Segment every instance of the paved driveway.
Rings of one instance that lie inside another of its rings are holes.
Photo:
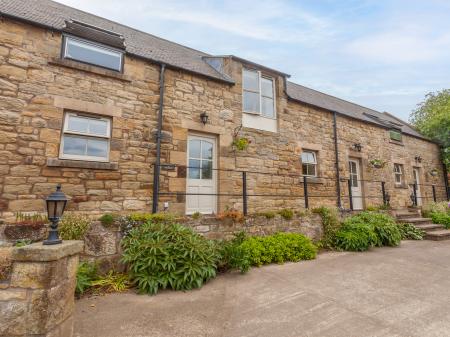
[[[136,295],[131,292],[81,300],[76,303],[75,324],[75,337],[99,337],[220,336],[266,336],[270,337],[299,336],[367,337],[372,336],[450,336],[450,242],[406,241],[397,248],[378,248],[365,253],[323,253],[316,260],[292,264],[276,265],[253,269],[246,275],[231,273],[220,276],[199,290],[188,292],[165,291],[156,296]]]

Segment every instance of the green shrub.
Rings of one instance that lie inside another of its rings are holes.
[[[245,232],[238,232],[232,240],[226,240],[218,241],[218,247],[217,247],[220,257],[218,265],[218,269],[222,271],[233,269],[238,269],[242,273],[246,273],[250,268],[250,257],[248,252],[242,244],[246,238]]]
[[[75,291],[77,295],[82,295],[86,290],[92,286],[92,282],[97,278],[97,268],[95,264],[87,262],[81,262],[78,267],[76,275],[76,286]]]
[[[275,218],[276,214],[274,211],[266,211],[264,212],[260,212],[255,215],[257,216],[261,216],[266,218],[267,219],[271,219]]]
[[[99,218],[99,220],[104,227],[111,227],[115,222],[117,218],[117,216],[113,214],[109,213],[107,213],[103,215]]]
[[[61,219],[58,226],[60,237],[64,240],[82,240],[84,237],[90,226],[91,221],[89,219],[86,215],[83,215],[71,213],[65,213]]]
[[[344,221],[340,230],[336,233],[334,241],[334,246],[339,249],[343,250],[358,251],[364,251],[373,246],[397,246],[401,240],[401,233],[393,218],[387,214],[374,212],[362,212],[362,213],[349,217]]]
[[[27,239],[21,239],[16,241],[14,246],[17,247],[23,247],[31,244],[32,242],[31,240]]]
[[[375,233],[372,225],[357,223],[349,223],[343,225],[342,228],[335,233],[334,243],[334,247],[341,250],[350,251],[363,251],[368,250],[371,246],[380,246],[380,241]]]
[[[106,275],[97,277],[95,280],[91,281],[91,285],[96,293],[101,293],[122,292],[130,287],[130,283],[128,275],[120,273],[116,273],[110,270]]]
[[[175,217],[173,214],[167,213],[142,213],[136,212],[138,213],[133,213],[127,216],[131,219],[131,220],[141,222],[166,223],[171,223],[175,221]]]
[[[416,227],[412,224],[408,223],[400,223],[399,222],[398,227],[401,233],[402,239],[403,240],[422,240],[424,236],[424,231],[421,230]]]
[[[279,211],[278,214],[280,214],[283,218],[287,220],[291,220],[293,218],[294,214],[293,210],[289,209],[283,209]]]
[[[250,237],[244,240],[241,246],[249,254],[249,258],[251,265],[260,266],[264,264],[277,263],[283,263],[287,261],[298,262],[296,261],[314,259],[317,252],[317,247],[312,243],[310,239],[301,234],[291,233],[278,233],[273,235],[262,237]]]
[[[443,225],[445,228],[449,229],[450,227],[450,214],[446,212],[434,212],[432,213],[431,214],[431,218],[433,222],[434,223]]]
[[[192,215],[192,219],[196,220],[201,218],[202,214],[201,213],[197,211],[198,212],[194,212]]]
[[[425,217],[431,217],[432,213],[445,213],[450,214],[450,208],[448,202],[444,201],[443,202],[439,202],[437,203],[433,202],[425,205],[422,207],[422,215]]]
[[[132,229],[122,242],[123,248],[123,262],[128,263],[129,267],[130,277],[137,286],[140,293],[156,294],[159,289],[171,288],[175,290],[186,290],[201,287],[203,283],[215,276],[219,257],[215,243],[196,233],[191,229],[174,223],[149,222]]]
[[[321,245],[326,248],[332,248],[337,231],[340,229],[341,225],[338,216],[338,210],[335,208],[331,208],[323,206],[321,207],[312,209],[312,212],[320,215],[322,219],[323,229],[324,233],[323,234],[323,238],[321,241]]]

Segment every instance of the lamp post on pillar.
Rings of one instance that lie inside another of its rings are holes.
[[[46,201],[48,218],[51,223],[48,238],[42,243],[45,245],[50,245],[59,244],[63,241],[59,237],[58,229],[58,225],[59,221],[63,214],[68,200],[65,194],[61,190],[61,186],[59,183],[56,188],[56,191],[52,193],[47,197]]]

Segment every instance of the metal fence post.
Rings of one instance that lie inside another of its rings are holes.
[[[247,194],[247,173],[246,171],[242,171],[242,183],[243,195],[242,193],[243,201],[243,211],[244,215],[247,215],[248,213]]]
[[[414,206],[417,206],[417,186],[415,182],[413,185],[413,193],[414,201],[413,199]]]
[[[304,200],[305,208],[308,209],[309,207],[308,191],[307,178],[308,177],[304,176],[303,179],[304,196]]]
[[[385,181],[381,182],[382,195],[383,201],[383,205],[387,205],[386,195],[385,186],[385,182],[383,182]]]
[[[352,191],[352,183],[351,179],[348,179],[348,186],[349,198],[350,208],[353,212],[353,208]]]
[[[436,194],[435,185],[432,185],[432,189],[433,201],[435,202],[437,201]]]

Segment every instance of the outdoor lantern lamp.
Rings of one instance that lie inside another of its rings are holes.
[[[356,151],[361,152],[362,148],[362,145],[360,143],[357,143],[353,144],[353,147]]]
[[[58,184],[55,192],[51,193],[47,198],[46,201],[48,218],[51,223],[50,228],[48,239],[43,242],[44,245],[49,245],[58,244],[62,242],[62,241],[59,237],[57,226],[58,228],[58,223],[63,214],[68,200],[65,194],[61,190],[61,186],[62,185]]]
[[[201,121],[203,124],[204,125],[206,125],[208,121],[209,117],[206,112],[202,112],[200,115]]]

